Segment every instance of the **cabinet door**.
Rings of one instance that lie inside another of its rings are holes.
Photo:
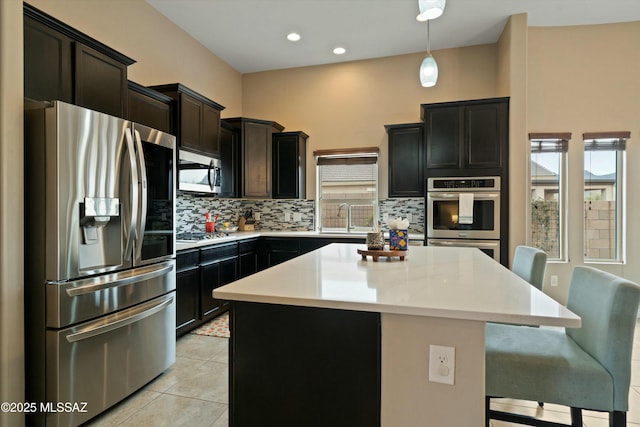
[[[253,274],[258,271],[258,254],[254,251],[252,252],[244,253],[239,255],[239,266],[238,270],[239,274],[239,278],[243,278]]]
[[[241,170],[240,163],[240,142],[239,133],[235,130],[227,128],[223,126],[220,131],[220,153],[222,165],[221,178],[221,196],[226,197],[240,197]]]
[[[462,160],[461,162],[463,139],[462,122],[462,108],[455,106],[449,107],[440,107],[430,108],[425,111],[426,141],[426,160],[427,168],[440,169],[457,169],[462,167]]]
[[[60,100],[69,103],[73,102],[72,40],[64,35],[31,18],[24,16],[24,97],[34,100]]]
[[[507,108],[507,103],[491,103],[487,104],[475,105],[466,107],[465,112],[466,138],[467,142],[466,149],[466,157],[465,167],[472,168],[500,168],[502,164],[503,153],[502,152],[507,137],[506,133]]]
[[[198,268],[194,268],[176,273],[176,319],[177,335],[181,335],[189,331],[198,318],[199,307],[200,277],[200,273]]]
[[[389,172],[389,197],[423,197],[425,181],[424,178],[424,156],[423,125],[420,123],[409,126],[388,127]]]
[[[272,194],[273,198],[305,198],[306,150],[306,135],[301,132],[288,132],[286,133],[273,133],[273,140],[272,171],[273,169]]]
[[[180,95],[180,143],[181,147],[194,149],[199,151],[202,149],[201,142],[201,135],[203,111],[203,103],[198,100],[182,93]]]
[[[202,131],[202,145],[201,147],[202,151],[208,154],[216,156],[220,155],[219,139],[220,129],[220,111],[206,104],[203,104]]]
[[[169,103],[162,102],[142,93],[129,89],[128,94],[127,119],[153,128],[168,133],[172,133],[171,119],[172,109]]]
[[[243,183],[243,197],[267,198],[271,198],[271,180],[272,130],[271,126],[264,124],[248,122],[243,123],[242,148],[244,176]]]
[[[200,311],[202,320],[210,317],[221,308],[218,300],[213,298],[212,293],[213,290],[221,285],[220,278],[220,262],[213,262],[213,263],[201,266]]]
[[[124,117],[126,95],[127,97],[127,66],[83,44],[75,42],[75,104],[118,117]]]

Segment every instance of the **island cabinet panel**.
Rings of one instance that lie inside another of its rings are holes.
[[[25,3],[23,7],[24,15],[23,29],[24,51],[24,78],[25,98],[37,101],[47,101],[60,100],[119,117],[125,117],[127,96],[127,66],[133,64],[135,61],[49,15]]]
[[[485,174],[502,175],[508,163],[508,98],[496,98],[494,99],[428,104],[422,104],[422,115],[425,125],[426,155],[426,176],[471,175]]]
[[[177,127],[176,131],[177,143],[180,148],[206,155],[216,157],[220,157],[220,113],[224,107],[199,93],[179,83],[150,86],[150,88],[168,96],[175,101],[175,107],[173,111],[173,121]]]
[[[173,134],[172,113],[172,99],[158,92],[131,81],[128,81],[128,101],[126,118],[130,120],[153,128],[164,132]]]
[[[424,173],[424,163],[425,155],[423,135],[424,123],[413,123],[411,124],[385,125],[388,136],[389,168],[388,166],[389,197],[423,197],[425,184]]]
[[[199,319],[200,270],[199,267],[199,250],[194,250],[182,251],[177,254],[176,261],[177,268],[176,277],[176,332],[178,336],[182,335],[195,327]]]
[[[271,196],[275,199],[281,198],[300,199],[304,199],[306,194],[306,148],[308,137],[304,132],[297,131],[295,132],[281,132],[273,134],[272,179],[273,191]]]
[[[359,427],[380,427],[381,393],[380,313],[241,302],[233,302],[231,307],[230,370],[230,425],[237,427],[271,426],[292,427],[306,426]]]

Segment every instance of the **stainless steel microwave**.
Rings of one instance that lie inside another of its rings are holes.
[[[178,189],[184,191],[211,194],[217,194],[221,192],[221,160],[216,158],[203,155],[183,150],[179,150],[178,175]]]

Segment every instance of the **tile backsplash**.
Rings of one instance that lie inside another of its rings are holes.
[[[205,222],[205,214],[209,211],[213,217],[217,212],[220,216],[219,221],[228,221],[236,225],[244,212],[250,209],[254,214],[259,214],[260,218],[256,220],[255,230],[282,231],[314,231],[314,224],[315,204],[314,200],[285,199],[234,199],[199,196],[190,193],[178,192],[176,207],[176,229],[177,233],[190,232],[204,232]],[[391,218],[411,216],[410,230],[419,233],[424,233],[424,200],[420,198],[398,198],[379,200],[380,218],[383,224],[383,229],[387,230],[386,225],[382,220],[384,213],[388,214]]]

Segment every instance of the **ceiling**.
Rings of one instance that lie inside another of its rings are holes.
[[[147,2],[239,72],[244,73],[375,58],[427,51],[427,23],[417,22],[415,18],[418,12],[418,0],[147,0]],[[441,49],[492,43],[497,41],[509,16],[527,12],[529,26],[560,26],[635,21],[640,21],[640,0],[448,0],[443,16],[430,22],[430,43],[432,51]],[[286,35],[293,30],[301,35],[303,39],[294,43],[287,40]],[[331,52],[336,45],[346,48],[346,54],[336,55]]]

